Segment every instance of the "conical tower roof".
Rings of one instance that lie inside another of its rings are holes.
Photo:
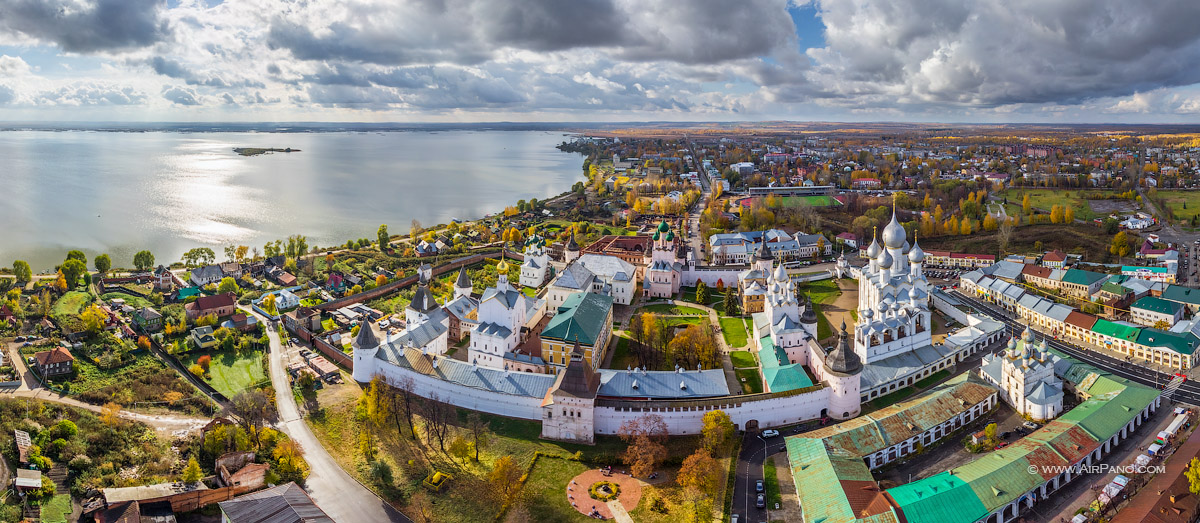
[[[461,267],[454,286],[461,288],[470,288],[473,286],[464,266]]]
[[[566,251],[576,252],[580,250],[579,246],[576,242],[574,235],[572,234],[569,239],[566,245]]]
[[[827,369],[833,372],[847,375],[856,374],[862,370],[862,362],[858,355],[849,347],[847,329],[844,319],[839,334],[838,344],[835,347],[826,357],[825,362]]]
[[[765,241],[763,241],[755,254],[755,257],[760,260],[773,260],[774,258],[773,253],[768,249]]]
[[[360,324],[359,332],[352,345],[357,348],[370,349],[377,347],[380,344],[378,336],[373,325],[369,322],[364,322]]]

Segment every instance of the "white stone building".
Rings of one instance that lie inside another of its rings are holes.
[[[682,252],[676,250],[676,243],[675,234],[664,220],[659,225],[652,237],[653,245],[649,264],[645,271],[643,286],[644,295],[651,298],[658,297],[669,298],[678,293],[682,284],[684,268],[683,262],[684,256]],[[682,250],[682,240],[679,246]]]
[[[550,261],[545,245],[544,239],[540,236],[535,234],[525,241],[524,260],[521,266],[520,285],[529,287],[538,288],[545,282]]]
[[[528,329],[539,321],[545,310],[545,301],[526,296],[512,287],[507,280],[508,263],[502,259],[497,267],[498,279],[496,287],[487,289],[480,300],[477,313],[478,323],[471,332],[468,359],[471,363],[490,368],[505,368],[505,355],[515,349],[522,340],[522,328]]]
[[[1048,352],[1045,338],[1039,347],[1035,346],[1033,332],[1027,327],[1020,340],[1011,337],[1006,349],[997,354],[984,355],[980,371],[981,377],[999,388],[1002,399],[1013,407],[1016,412],[1039,421],[1051,420],[1063,412],[1063,387],[1061,379],[1055,375],[1055,365],[1063,360]]]
[[[614,256],[589,253],[579,257],[563,269],[551,283],[547,291],[546,298],[550,315],[559,306],[563,304],[570,295],[584,292],[588,292],[610,296],[616,304],[628,305],[632,303],[637,283],[637,268],[630,263]]]

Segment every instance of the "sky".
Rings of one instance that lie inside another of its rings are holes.
[[[1200,2],[1189,0],[575,0],[0,0],[0,121],[231,121],[446,122],[762,121],[773,120],[963,122],[1198,123],[1200,113]]]

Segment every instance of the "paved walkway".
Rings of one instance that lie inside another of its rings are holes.
[[[567,485],[566,492],[567,502],[580,513],[589,517],[593,509],[606,519],[617,518],[618,521],[633,522],[627,512],[636,508],[641,498],[643,485],[641,481],[626,474],[614,472],[609,476],[604,476],[599,469],[591,469],[580,474],[571,480]],[[608,481],[618,484],[620,489],[617,499],[604,503],[590,497],[589,488],[594,484],[603,481]],[[613,506],[619,507],[624,519],[614,513]]]
[[[1134,495],[1127,506],[1121,509],[1111,520],[1115,523],[1133,523],[1143,521],[1160,499],[1160,493],[1167,491],[1182,473],[1193,457],[1200,453],[1200,430],[1193,430],[1188,439],[1184,441],[1177,451],[1166,459],[1166,469],[1165,473],[1158,474],[1145,486]]]
[[[408,518],[377,496],[342,469],[318,440],[300,414],[282,359],[284,351],[277,331],[267,318],[251,311],[265,325],[270,341],[270,377],[276,393],[276,402],[279,418],[276,427],[301,445],[311,469],[305,488],[316,503],[334,520],[340,522],[412,522]]]

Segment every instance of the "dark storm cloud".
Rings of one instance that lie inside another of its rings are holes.
[[[575,48],[620,45],[628,41],[637,41],[638,35],[625,29],[630,19],[609,0],[577,0],[566,2],[555,0],[530,0],[522,2],[484,2],[479,4],[482,29],[488,36],[487,40],[529,50],[554,51]]]
[[[5,0],[0,8],[0,32],[18,34],[55,44],[67,51],[83,53],[145,47],[162,40],[169,32],[168,24],[160,17],[163,4],[160,0]]]

